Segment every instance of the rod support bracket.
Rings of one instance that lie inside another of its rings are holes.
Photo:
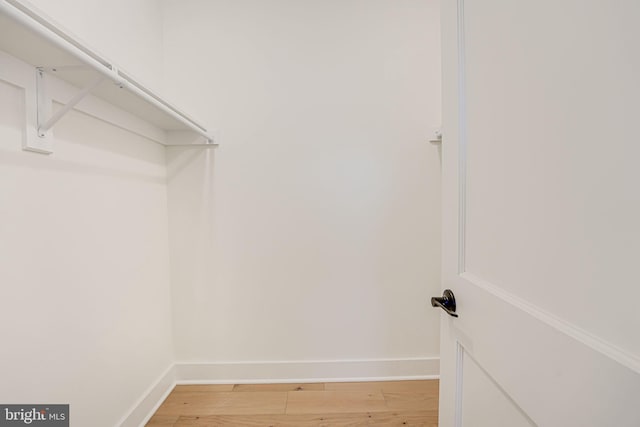
[[[47,79],[46,72],[48,69],[37,67],[36,71],[37,111],[37,133],[39,137],[43,138],[47,136],[47,132],[67,113],[77,105],[82,99],[88,95],[99,85],[106,79],[102,74],[98,76],[82,89],[60,109],[52,114],[52,98],[47,88]],[[49,69],[50,70],[55,70],[56,66]]]

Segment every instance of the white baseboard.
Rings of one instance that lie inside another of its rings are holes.
[[[426,379],[439,378],[439,357],[427,358],[352,360],[304,361],[222,362],[185,362],[175,363],[177,384],[230,383],[264,383],[309,382],[368,381]]]
[[[235,384],[258,383],[294,383],[327,382],[377,381],[439,379],[439,357],[425,358],[310,361],[267,361],[245,362],[183,362],[172,364],[143,395],[118,425],[122,427],[143,427],[177,384]]]
[[[121,427],[133,427],[144,426],[170,393],[176,385],[175,376],[175,364],[172,364],[156,381],[153,385],[149,387],[132,407],[130,411],[121,420],[117,425]]]

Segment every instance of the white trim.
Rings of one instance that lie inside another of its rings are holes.
[[[466,76],[466,51],[464,9],[464,0],[458,0],[457,5],[457,56],[458,62],[457,66],[458,76],[458,181],[458,273],[463,273],[466,268],[466,233],[467,211],[466,207],[467,189],[467,150],[468,146],[467,123]]]
[[[455,427],[463,427],[463,390],[464,358],[465,350],[462,344],[458,341],[456,341],[456,351],[455,370],[456,368],[455,377],[455,402],[454,406],[455,410],[454,415],[454,423]]]
[[[405,381],[434,380],[440,379],[439,375],[418,375],[414,376],[372,377],[319,378],[298,378],[276,379],[248,379],[226,380],[176,380],[175,385],[215,385],[238,384],[296,384],[319,383],[363,382],[374,382]]]
[[[177,384],[195,384],[264,383],[366,381],[377,381],[431,379],[439,378],[439,358],[435,357],[425,358],[341,360],[284,361],[196,362],[180,362],[175,364]]]
[[[22,134],[22,147],[26,150],[47,154],[52,153],[53,137],[38,137],[36,130],[38,112],[37,107],[36,74],[36,70],[32,67],[8,54],[0,50],[0,81],[21,89],[23,93],[22,105],[21,105],[24,115]]]
[[[128,412],[116,425],[122,427],[131,427],[144,426],[157,410],[176,385],[175,378],[175,364],[171,364],[159,378],[145,391]]]
[[[470,283],[537,319],[594,350],[612,359],[637,373],[640,373],[640,358],[629,352],[592,334],[585,330],[509,292],[494,284],[468,273],[464,273],[459,276]]]
[[[267,364],[272,365],[303,364],[336,363],[352,363],[375,362],[387,362],[410,361],[412,362],[430,360],[429,361],[440,359],[437,357],[408,357],[404,358],[383,358],[361,359],[322,359],[300,360],[282,360],[236,361],[226,360],[228,361],[194,361],[176,362],[177,365],[183,364],[194,365],[209,365],[213,364],[220,365],[225,365],[229,364],[238,365],[244,365]]]

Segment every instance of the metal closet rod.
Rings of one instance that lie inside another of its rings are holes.
[[[22,2],[15,0],[0,0],[0,10],[4,13],[39,35],[44,39],[60,48],[113,82],[121,88],[125,88],[175,119],[206,139],[208,144],[214,144],[213,137],[207,133],[207,130],[173,106],[122,72],[109,61],[91,50],[58,28],[52,23],[25,6]]]

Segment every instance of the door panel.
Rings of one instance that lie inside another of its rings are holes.
[[[629,287],[629,266],[634,265],[640,253],[640,210],[637,166],[640,153],[634,122],[638,120],[640,96],[640,30],[629,31],[640,16],[640,2],[604,1],[548,1],[468,0],[464,2],[468,141],[465,270],[521,297],[627,351],[640,354],[640,339],[636,339],[638,323],[634,310],[616,310],[616,315],[593,316],[602,311],[602,299],[607,295],[623,295],[630,300],[640,300],[640,287]]]
[[[635,24],[640,18],[640,3],[626,0],[551,1],[462,0],[443,2],[443,287],[455,291],[459,319],[442,315],[441,356],[441,426],[639,426],[640,408],[635,402],[640,394],[640,314],[629,303],[640,299],[640,288],[631,267],[640,256],[640,168],[636,167],[640,154],[634,123],[640,115],[640,32]]]
[[[599,426],[640,426],[640,412],[637,402],[640,391],[640,378],[636,372],[580,341],[582,337],[576,331],[562,330],[563,324],[548,324],[549,319],[535,312],[528,306],[468,274],[463,274],[456,283],[459,319],[444,322],[448,327],[447,346],[454,346],[452,353],[462,352],[463,367],[451,366],[443,361],[442,382],[461,378],[461,390],[453,393],[453,399],[462,401],[463,412],[467,406],[485,406],[495,409],[493,424],[484,424],[472,418],[464,417],[459,426],[510,427],[504,420],[509,418],[514,409],[496,405],[487,397],[493,394],[491,390],[468,392],[467,359],[472,358],[490,381],[495,382],[523,413],[531,419],[534,425],[566,427]]]
[[[462,420],[469,420],[468,425],[496,425],[497,421],[496,416],[500,415],[500,422],[511,427],[530,427],[535,425],[497,384],[493,382],[490,376],[480,368],[470,355],[465,355],[462,347],[462,370],[464,374],[464,379],[462,397]],[[483,394],[483,400],[475,399],[479,394]]]

